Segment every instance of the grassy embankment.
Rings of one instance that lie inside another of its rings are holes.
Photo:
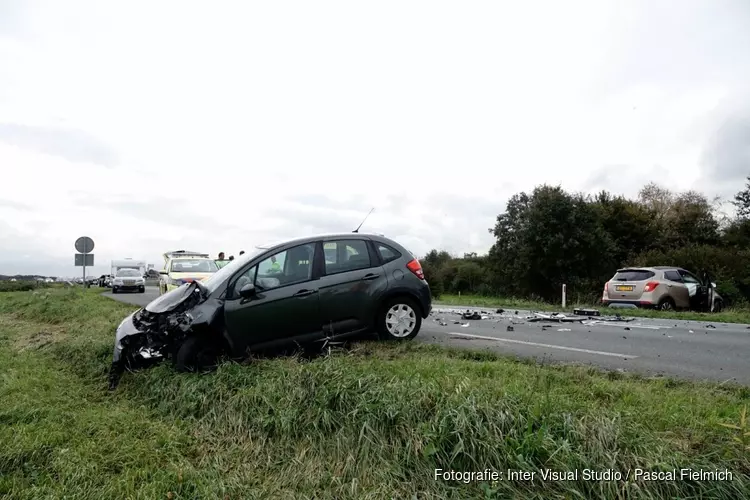
[[[617,309],[588,304],[577,303],[570,301],[565,309],[570,312],[575,307],[582,307],[599,310],[604,314],[619,314],[625,316],[689,320],[698,321],[736,323],[750,324],[750,309],[742,308],[728,308],[718,313],[707,313],[687,311],[672,311],[668,312],[643,309]],[[562,311],[561,304],[553,304],[537,301],[497,297],[489,297],[474,295],[460,295],[443,294],[440,299],[434,301],[435,305],[448,305],[472,307],[498,308],[541,311]]]
[[[750,453],[732,439],[740,434],[719,424],[738,424],[742,409],[750,400],[749,388],[642,378],[584,368],[544,366],[502,358],[488,353],[450,350],[414,342],[397,345],[365,343],[311,362],[293,358],[263,359],[246,365],[227,363],[210,375],[176,374],[168,364],[126,376],[116,392],[105,390],[115,325],[133,308],[99,295],[97,290],[70,289],[0,294],[0,497],[19,499],[60,498],[435,498],[746,498],[750,493]],[[667,481],[633,482],[541,481],[509,481],[465,484],[434,480],[434,470],[580,469],[627,471],[636,467],[669,470],[676,468],[730,469],[735,481],[713,482]]]

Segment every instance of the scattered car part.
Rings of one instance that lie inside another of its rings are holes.
[[[599,316],[601,315],[600,311],[599,311],[595,309],[588,309],[576,308],[573,310],[573,314],[583,316]]]
[[[462,314],[463,319],[470,320],[478,320],[482,319],[482,317],[479,312],[467,310],[467,311]]]

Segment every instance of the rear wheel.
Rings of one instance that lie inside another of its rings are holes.
[[[663,297],[659,302],[657,306],[658,309],[664,311],[671,311],[675,310],[675,304],[672,298],[670,297]]]
[[[217,343],[217,339],[210,339],[204,336],[194,335],[186,339],[179,348],[176,353],[174,359],[175,369],[179,372],[199,372],[210,371],[216,368],[219,358],[223,351],[221,344]]]
[[[714,307],[713,312],[717,313],[722,311],[723,307],[723,302],[720,300],[716,300],[714,303]]]
[[[377,330],[379,337],[383,340],[406,340],[414,338],[420,330],[422,320],[418,307],[414,301],[407,297],[397,297],[387,301],[383,306],[380,311],[377,318]]]

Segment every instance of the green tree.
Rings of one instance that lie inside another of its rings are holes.
[[[562,283],[582,290],[588,290],[600,286],[604,276],[611,273],[614,262],[613,255],[614,246],[612,240],[602,226],[600,212],[581,195],[570,195],[558,186],[544,185],[536,188],[530,196],[524,193],[512,197],[506,208],[506,212],[498,216],[496,225],[491,231],[497,240],[489,253],[496,272],[504,273],[502,279],[509,283],[515,295],[534,295],[549,299],[557,299]]]
[[[733,203],[737,209],[737,216],[744,219],[750,217],[750,176],[748,176],[745,188],[737,193],[734,198]]]

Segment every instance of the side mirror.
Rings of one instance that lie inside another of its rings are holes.
[[[249,283],[245,285],[240,289],[239,294],[242,298],[248,299],[253,297],[257,295],[257,291],[255,287],[252,283]]]

